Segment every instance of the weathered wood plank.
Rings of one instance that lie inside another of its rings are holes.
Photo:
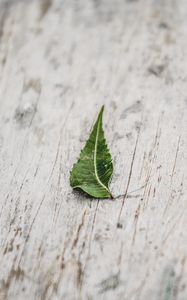
[[[73,1],[50,0],[36,1],[1,1],[0,6],[0,188],[0,299],[21,300],[66,299],[183,300],[187,299],[186,281],[187,277],[187,266],[186,261],[187,239],[186,169],[187,81],[187,4],[186,0],[140,1],[105,0]],[[69,172],[88,136],[90,128],[102,103],[106,106],[104,119],[106,135],[114,158],[115,172],[111,187],[114,195],[125,195],[113,201],[92,200],[72,191],[69,185]]]

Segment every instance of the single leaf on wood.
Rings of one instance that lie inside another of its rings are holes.
[[[93,197],[98,198],[113,198],[109,189],[109,185],[113,172],[113,165],[111,155],[108,149],[104,135],[102,125],[104,106],[103,106],[99,114],[96,122],[93,128],[89,138],[83,150],[81,151],[79,160],[73,167],[70,178],[70,183],[71,187],[75,189],[77,188],[82,190],[86,193]]]

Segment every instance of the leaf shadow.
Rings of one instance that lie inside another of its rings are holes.
[[[88,201],[88,200],[92,202],[93,200],[93,202],[98,201],[110,201],[110,202],[112,201],[113,203],[114,199],[110,198],[103,198],[105,199],[95,198],[93,197],[84,192],[82,189],[78,188],[77,188],[73,190],[72,193],[78,200]]]

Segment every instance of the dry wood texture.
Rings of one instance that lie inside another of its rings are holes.
[[[187,207],[186,190],[187,148],[186,144],[187,124],[187,0],[181,0],[53,0],[14,0],[0,1],[0,246],[0,300],[75,300],[79,299],[94,300],[102,299],[121,300],[187,300]],[[89,131],[102,104],[105,104],[104,124],[107,140],[114,158],[115,172],[111,187],[113,195],[125,194],[115,200],[92,200],[78,193],[73,192],[69,185],[69,172],[88,136]]]

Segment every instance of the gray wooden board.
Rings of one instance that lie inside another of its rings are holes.
[[[0,0],[0,277],[0,300],[7,300],[73,300],[77,299],[146,300],[187,300],[187,200],[185,195],[187,184],[187,148],[186,144],[187,128],[187,0],[100,0],[53,0],[12,0],[6,1]],[[114,161],[115,169],[111,189],[115,196],[126,194],[115,200],[92,200],[79,193],[73,192],[69,185],[69,173],[88,137],[92,125],[102,104],[105,104],[104,125],[106,136]]]

